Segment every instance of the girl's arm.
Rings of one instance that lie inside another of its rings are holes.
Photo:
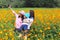
[[[16,16],[17,15],[15,11],[11,8],[10,8],[14,15]]]
[[[33,19],[30,19],[30,28],[32,24],[33,23]]]
[[[31,28],[31,26],[33,22],[34,21],[31,21],[30,26]]]
[[[10,7],[12,6],[9,6],[9,7],[15,16],[17,15],[15,11]]]

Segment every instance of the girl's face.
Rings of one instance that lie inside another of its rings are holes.
[[[22,14],[19,13],[19,15],[18,13],[19,17],[22,17]]]
[[[17,14],[20,15],[20,13]]]
[[[26,18],[26,16],[23,17]]]

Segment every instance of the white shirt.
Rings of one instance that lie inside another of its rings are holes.
[[[22,25],[25,25],[23,24],[28,25],[28,29],[30,29],[30,27],[33,22],[33,18],[26,18],[25,20],[24,18]]]
[[[33,22],[33,18],[29,18],[29,22],[30,21],[28,25],[28,29],[30,29],[30,27]]]

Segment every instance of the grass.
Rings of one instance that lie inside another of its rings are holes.
[[[35,19],[31,27],[30,31],[28,35],[28,40],[60,40],[60,8],[13,8],[17,13],[19,10],[23,10],[27,12],[28,11],[31,9],[33,9],[35,13]],[[0,40],[19,40],[21,39],[17,37],[19,33],[19,32],[16,31],[16,32],[13,31],[15,27],[14,26],[15,21],[15,17],[12,13],[10,9],[6,8],[1,9],[0,7]],[[17,34],[16,35],[16,33],[17,33]]]
[[[53,10],[57,10],[55,9],[59,10],[58,9],[60,10],[60,8],[12,8],[15,10],[37,10],[35,9],[40,10],[49,10],[47,9]],[[2,9],[6,10],[9,10],[9,8],[0,8],[0,10],[4,10]]]

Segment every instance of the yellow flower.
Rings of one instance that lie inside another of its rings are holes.
[[[38,38],[38,40],[43,40],[40,38]]]
[[[53,28],[56,29],[55,25]]]
[[[0,31],[0,35],[1,34],[4,32]]]
[[[2,20],[0,17],[0,22]]]
[[[6,28],[5,30],[4,28],[4,32],[7,32]]]
[[[8,40],[8,36],[4,36],[4,38],[2,39]]]
[[[30,38],[27,39],[30,40]]]
[[[60,31],[59,34],[60,36]]]
[[[43,33],[42,35],[44,39],[45,35],[45,34]]]
[[[29,37],[31,34],[28,34]]]
[[[50,30],[52,28],[50,26],[46,28]]]
[[[5,33],[6,36],[9,34]]]
[[[1,27],[4,28],[3,24]]]
[[[40,40],[39,38],[38,40]]]
[[[44,29],[45,30],[47,30],[46,26]]]
[[[0,40],[3,40],[1,37]]]
[[[50,23],[48,22],[45,24],[50,25]]]
[[[15,40],[13,37],[12,40]]]
[[[11,31],[9,34],[10,37],[13,37],[14,35],[13,31],[12,33]]]
[[[37,37],[37,34],[35,34],[35,37]]]
[[[27,40],[27,36],[24,36],[24,40]]]
[[[44,31],[40,30],[41,33]]]

